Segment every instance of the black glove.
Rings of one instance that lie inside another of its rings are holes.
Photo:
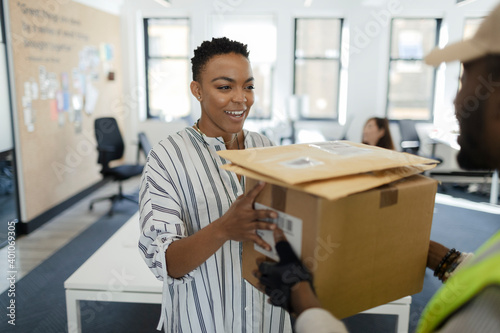
[[[265,287],[265,292],[270,298],[272,304],[278,306],[282,307],[289,312],[291,312],[291,288],[300,281],[308,281],[312,285],[312,275],[308,270],[301,262],[292,249],[288,241],[281,241],[276,244],[276,249],[280,258],[279,263],[263,262],[258,266],[261,273],[259,280],[261,284]]]

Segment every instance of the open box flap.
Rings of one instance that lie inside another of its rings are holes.
[[[344,176],[331,179],[315,181],[293,185],[287,184],[276,179],[233,164],[225,164],[222,168],[236,173],[245,176],[272,184],[302,191],[330,200],[334,200],[356,193],[377,187],[433,168],[434,165],[423,164],[419,165],[399,167],[376,171],[353,175]]]
[[[415,155],[347,141],[331,141],[326,142],[259,148],[253,148],[242,150],[225,150],[217,152],[220,156],[248,170],[283,182],[287,184],[295,185],[309,182],[359,174],[363,178],[372,178],[367,172],[391,169],[399,167],[430,165],[429,169],[433,168],[439,162],[434,160],[425,158]],[[380,177],[376,177],[378,183]],[[412,167],[407,170],[414,170]],[[375,185],[368,188],[377,187]]]

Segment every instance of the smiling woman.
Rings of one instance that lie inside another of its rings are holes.
[[[244,147],[234,146],[238,141],[243,143],[243,125],[254,101],[254,80],[250,63],[245,54],[235,53],[229,53],[214,56],[202,67],[202,75],[196,75],[199,79],[191,82],[191,90],[193,94],[200,102],[202,114],[196,126],[199,131],[210,137],[222,137],[226,144],[226,149],[239,149]]]
[[[270,248],[256,233],[257,229],[274,229],[274,224],[262,220],[277,217],[272,210],[253,210],[254,199],[265,185],[259,183],[244,196],[245,178],[219,168],[226,163],[216,152],[227,149],[241,149],[273,145],[269,139],[260,134],[243,130],[243,126],[254,102],[254,80],[246,45],[224,38],[203,42],[195,51],[192,59],[193,81],[190,86],[192,93],[201,105],[201,117],[194,125],[164,139],[151,150],[142,176],[140,194],[140,233],[139,248],[146,263],[156,277],[165,282],[160,323],[169,332],[291,332],[290,316],[283,310],[267,303],[264,295],[241,278],[241,259],[242,241],[252,241],[264,247]]]

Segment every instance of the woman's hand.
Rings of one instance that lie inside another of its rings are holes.
[[[174,278],[179,278],[187,274],[207,260],[213,254],[228,240],[243,241],[250,240],[267,249],[270,250],[270,246],[259,237],[256,233],[256,229],[262,229],[275,230],[275,224],[269,222],[259,221],[260,219],[277,218],[277,213],[270,210],[254,210],[253,206],[255,199],[265,185],[264,183],[258,183],[247,195],[243,195],[238,198],[224,215],[192,235],[175,241],[168,247],[165,256],[169,275]]]
[[[245,195],[240,195],[224,215],[218,221],[220,230],[226,240],[245,241],[249,240],[270,251],[271,247],[256,233],[257,229],[274,230],[276,226],[274,223],[262,221],[269,218],[274,219],[278,217],[277,213],[271,210],[255,210],[253,207],[255,199],[264,187],[266,183],[260,182]]]

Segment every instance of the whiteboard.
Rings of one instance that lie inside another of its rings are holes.
[[[13,149],[12,127],[11,122],[10,100],[9,93],[8,85],[7,68],[8,70],[5,51],[5,44],[0,43],[0,152],[8,150]]]

